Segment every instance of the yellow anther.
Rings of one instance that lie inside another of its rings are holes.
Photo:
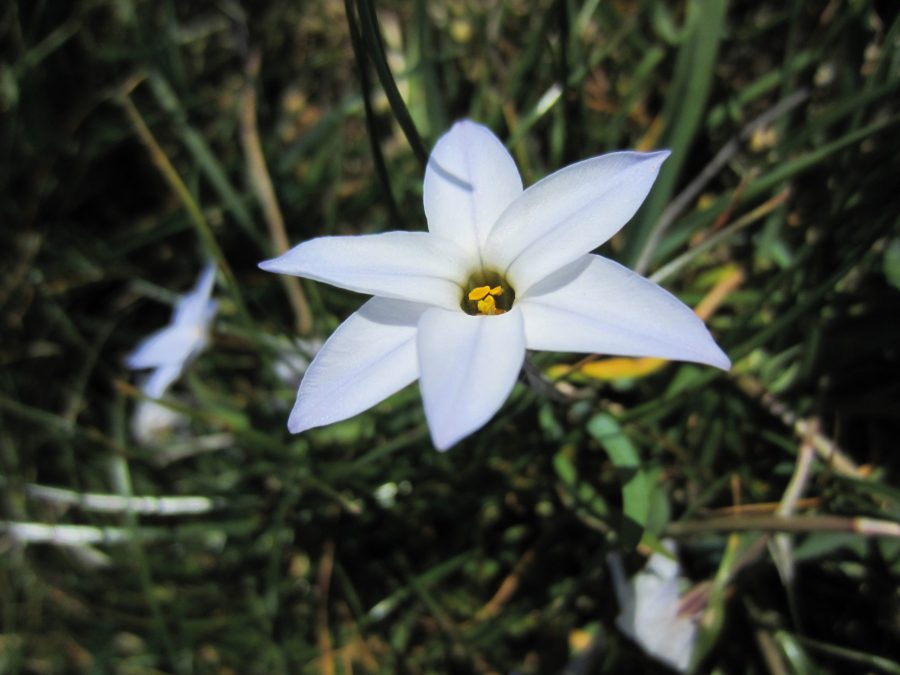
[[[485,315],[490,316],[504,314],[506,310],[497,306],[497,299],[506,293],[501,283],[494,286],[488,285],[479,286],[471,289],[466,295],[467,301],[465,299],[462,304],[462,310],[470,314]],[[511,302],[501,305],[513,304]]]
[[[469,292],[468,299],[472,301],[480,301],[484,298],[490,294],[493,294],[490,286],[483,286],[475,288]]]
[[[492,315],[496,313],[496,303],[493,296],[488,295],[476,303],[479,314]]]

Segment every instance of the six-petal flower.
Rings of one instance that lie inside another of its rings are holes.
[[[589,253],[616,233],[634,214],[648,193],[668,152],[617,152],[589,159],[561,169],[525,190],[514,162],[502,143],[487,128],[464,119],[440,138],[430,157],[424,180],[424,203],[429,231],[316,238],[259,265],[268,271],[298,275],[374,296],[327,340],[303,379],[287,426],[294,433],[354,416],[419,378],[428,425],[436,448],[445,450],[486,423],[504,403],[516,381],[527,349],[647,356],[693,361],[727,369],[731,364],[692,311],[664,289],[608,259]]]

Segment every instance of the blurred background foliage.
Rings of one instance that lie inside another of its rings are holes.
[[[701,671],[757,673],[900,672],[900,491],[896,484],[900,430],[900,215],[898,120],[900,22],[893,1],[624,0],[346,1],[13,0],[0,6],[0,361],[0,671],[12,673],[466,673],[623,673],[665,670],[619,633],[607,555],[618,552],[632,574],[663,536],[676,536],[686,576],[701,586],[706,607],[697,652]],[[286,355],[296,366],[363,298],[305,281],[291,290],[255,266],[276,250],[279,213],[291,244],[318,235],[422,228],[422,157],[453,120],[465,116],[484,122],[509,143],[527,184],[570,162],[616,148],[674,150],[644,209],[601,252],[653,276],[700,312],[736,365],[729,375],[693,365],[535,354],[511,400],[488,426],[445,454],[431,448],[417,388],[409,388],[356,419],[291,438],[284,427],[300,374],[282,375]],[[187,423],[149,445],[133,439],[129,420],[140,397],[122,357],[168,319],[175,296],[189,288],[207,257],[220,263],[220,310],[212,342],[166,400]],[[99,508],[85,495],[117,496],[119,507]],[[23,524],[58,525],[44,542]]]

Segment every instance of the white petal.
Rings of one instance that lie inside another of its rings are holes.
[[[168,365],[177,366],[179,371],[190,357],[200,352],[207,344],[209,325],[216,314],[217,302],[210,299],[215,279],[215,266],[209,262],[202,272],[193,290],[179,299],[176,305],[170,325],[156,332],[141,342],[135,350],[126,357],[126,364],[129,368],[138,369]]]
[[[416,380],[418,376],[418,364],[416,356],[416,324],[428,305],[383,298],[372,298],[341,324],[322,347],[309,367],[300,385],[296,402],[288,421],[288,429],[294,433],[349,418],[373,406]]]
[[[501,272],[505,272],[518,293],[524,293],[530,286],[554,271],[588,253],[609,239],[630,220],[648,194],[669,151],[659,151],[654,153],[617,152],[586,160],[561,169],[528,188],[502,215],[485,243],[484,258]]]
[[[697,626],[694,613],[681,613],[681,586],[688,582],[680,576],[680,566],[678,562],[659,553],[653,553],[643,570],[626,583],[620,560],[614,558],[610,560],[610,567],[620,604],[620,612],[616,622],[622,632],[634,640],[649,654],[668,664],[677,670],[686,671],[689,666],[697,634]],[[664,540],[663,544],[672,554],[676,552],[672,540]]]
[[[141,390],[148,396],[152,398],[161,398],[167,390],[171,384],[175,382],[181,374],[183,367],[183,363],[179,362],[171,365],[163,365],[155,369],[144,381],[141,386]]]
[[[471,316],[460,311],[454,312],[432,307],[420,318],[418,340],[420,384],[426,415],[434,444],[440,450],[445,450],[486,423],[501,407],[515,384],[524,359],[525,347],[521,313],[515,308],[505,314],[496,316]]]
[[[643,647],[646,652],[683,673],[689,665],[697,633],[697,625],[690,616],[680,616],[678,612],[681,598],[679,590],[680,578],[662,579],[651,572],[645,571],[636,575],[633,581],[635,600],[635,609],[630,626],[626,615],[618,617],[617,625]]]
[[[539,350],[656,357],[705,363],[726,370],[730,368],[730,360],[716,344],[703,323],[690,308],[664,289],[613,261],[596,255],[587,255],[580,260],[558,271],[535,286],[518,303],[523,313],[527,348]]]
[[[189,357],[194,350],[202,334],[190,326],[169,326],[153,334],[141,342],[136,349],[126,357],[126,364],[129,368],[138,369],[162,366],[162,365],[181,364]]]
[[[262,262],[259,266],[266,271],[296,275],[312,279],[357,292],[454,308],[458,308],[462,290],[460,285],[470,273],[470,261],[454,243],[443,238],[425,232],[388,232],[371,235],[322,237],[302,243],[277,258]]]
[[[143,445],[148,445],[161,440],[173,432],[176,428],[185,424],[187,419],[182,415],[151,400],[140,400],[136,405],[131,424],[132,433],[137,441]]]
[[[499,139],[486,127],[467,120],[458,122],[438,140],[432,152],[426,169],[424,181],[424,207],[430,231],[456,242],[469,253],[476,256],[488,233],[506,207],[522,193],[522,181],[514,161]]]
[[[173,324],[189,323],[196,324],[206,323],[211,320],[216,308],[216,303],[209,300],[214,286],[216,269],[214,263],[208,263],[204,268],[194,288],[177,302],[172,321]]]

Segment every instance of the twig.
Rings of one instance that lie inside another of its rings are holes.
[[[765,503],[755,503],[727,506],[716,508],[703,512],[708,515],[735,516],[740,516],[750,514],[770,514],[775,512],[780,506],[780,502],[769,502]],[[800,509],[809,509],[817,507],[821,500],[818,498],[799,499],[796,503],[796,507]]]
[[[764,516],[722,517],[675,522],[669,524],[665,532],[666,536],[682,537],[719,531],[731,532],[746,531],[809,533],[807,532],[845,532],[871,536],[900,538],[900,523],[863,517],[848,517],[824,515],[791,517]]]
[[[747,394],[759,400],[764,407],[772,414],[793,430],[795,434],[801,438],[809,438],[810,442],[820,458],[837,473],[856,479],[863,479],[864,475],[860,467],[847,456],[835,442],[818,432],[815,421],[799,418],[790,408],[765,389],[761,383],[749,376],[743,376],[738,379],[738,386]]]
[[[757,170],[753,169],[740,178],[741,180],[732,193],[726,206],[718,216],[709,229],[713,232],[720,230],[730,218],[748,185],[750,178],[754,176]]]
[[[804,438],[801,444],[792,474],[775,514],[779,517],[791,517],[794,513],[798,502],[812,473],[815,450],[811,441],[817,425],[813,424]],[[769,542],[770,551],[783,583],[788,590],[790,604],[794,610],[793,584],[795,568],[792,555],[793,547],[793,538],[788,533],[778,533]],[[799,616],[798,612],[794,611],[794,616]]]
[[[660,283],[671,276],[699,254],[725,240],[768,214],[785,201],[790,195],[790,190],[786,188],[784,190],[740,218],[722,230],[717,232],[666,264],[648,277],[653,282]]]
[[[524,553],[510,573],[503,581],[493,597],[476,613],[476,621],[482,621],[495,617],[516,592],[520,584],[523,575],[533,562],[535,557],[535,549],[531,548]]]
[[[281,254],[287,251],[290,245],[285,228],[284,219],[278,203],[262,149],[258,132],[255,84],[259,72],[261,58],[258,50],[253,50],[247,58],[245,70],[246,78],[241,94],[240,123],[240,135],[246,159],[246,165],[254,192],[261,205],[275,252]],[[287,275],[279,275],[286,292],[296,320],[296,330],[299,335],[307,335],[312,327],[312,319],[310,309],[298,278]]]
[[[791,675],[785,666],[780,650],[776,642],[769,631],[759,628],[754,633],[758,645],[762,656],[767,666],[770,675]]]
[[[324,675],[334,675],[335,671],[331,638],[328,623],[328,601],[330,582],[333,570],[335,546],[333,541],[329,540],[325,543],[320,561],[318,573],[318,595],[317,628],[318,639],[322,662],[321,671]]]
[[[800,499],[811,474],[812,462],[815,452],[811,439],[816,435],[816,424],[814,423],[809,426],[808,432],[801,445],[792,476],[784,493],[781,501],[776,511],[776,515],[784,517],[793,514]]]

